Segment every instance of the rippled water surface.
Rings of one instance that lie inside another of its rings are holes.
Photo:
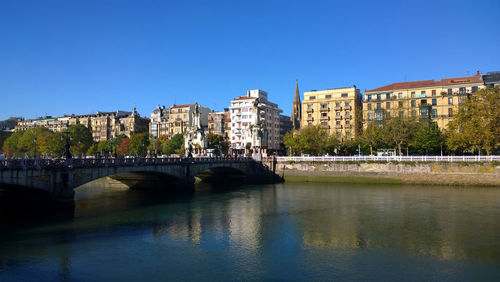
[[[78,189],[74,216],[59,215],[35,220],[16,219],[4,214],[0,238],[0,281],[84,281],[257,280],[383,280],[413,281],[432,280],[483,280],[500,281],[500,189],[416,186],[289,183],[276,185],[247,186],[224,192],[211,192],[201,187],[197,193],[187,196],[174,196],[144,191],[125,190],[121,187],[97,182]]]

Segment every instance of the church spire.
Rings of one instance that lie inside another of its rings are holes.
[[[296,80],[296,85],[295,94],[293,102],[292,118],[291,116],[293,128],[296,130],[300,129],[301,113],[301,107],[300,94],[298,88],[298,80]]]

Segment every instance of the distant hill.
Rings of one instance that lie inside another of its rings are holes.
[[[2,130],[13,129],[17,124],[20,119],[22,118],[12,117],[6,120],[0,121],[0,130]]]

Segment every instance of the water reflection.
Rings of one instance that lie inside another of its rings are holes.
[[[37,277],[48,280],[82,280],[91,271],[95,279],[193,279],[231,280],[264,279],[301,279],[313,280],[351,277],[369,279],[369,273],[401,264],[404,270],[382,273],[386,279],[404,278],[408,272],[433,274],[435,278],[456,279],[466,274],[475,275],[481,272],[486,278],[499,277],[500,255],[500,189],[405,186],[309,184],[286,184],[246,187],[222,193],[212,193],[210,187],[200,187],[199,192],[189,195],[176,196],[125,189],[116,183],[101,182],[77,191],[74,219],[56,220],[9,230],[0,235],[0,280],[16,280]],[[121,269],[111,277],[110,270]]]

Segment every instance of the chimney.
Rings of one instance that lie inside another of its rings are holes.
[[[477,74],[478,76],[482,74],[481,73],[478,69]]]

